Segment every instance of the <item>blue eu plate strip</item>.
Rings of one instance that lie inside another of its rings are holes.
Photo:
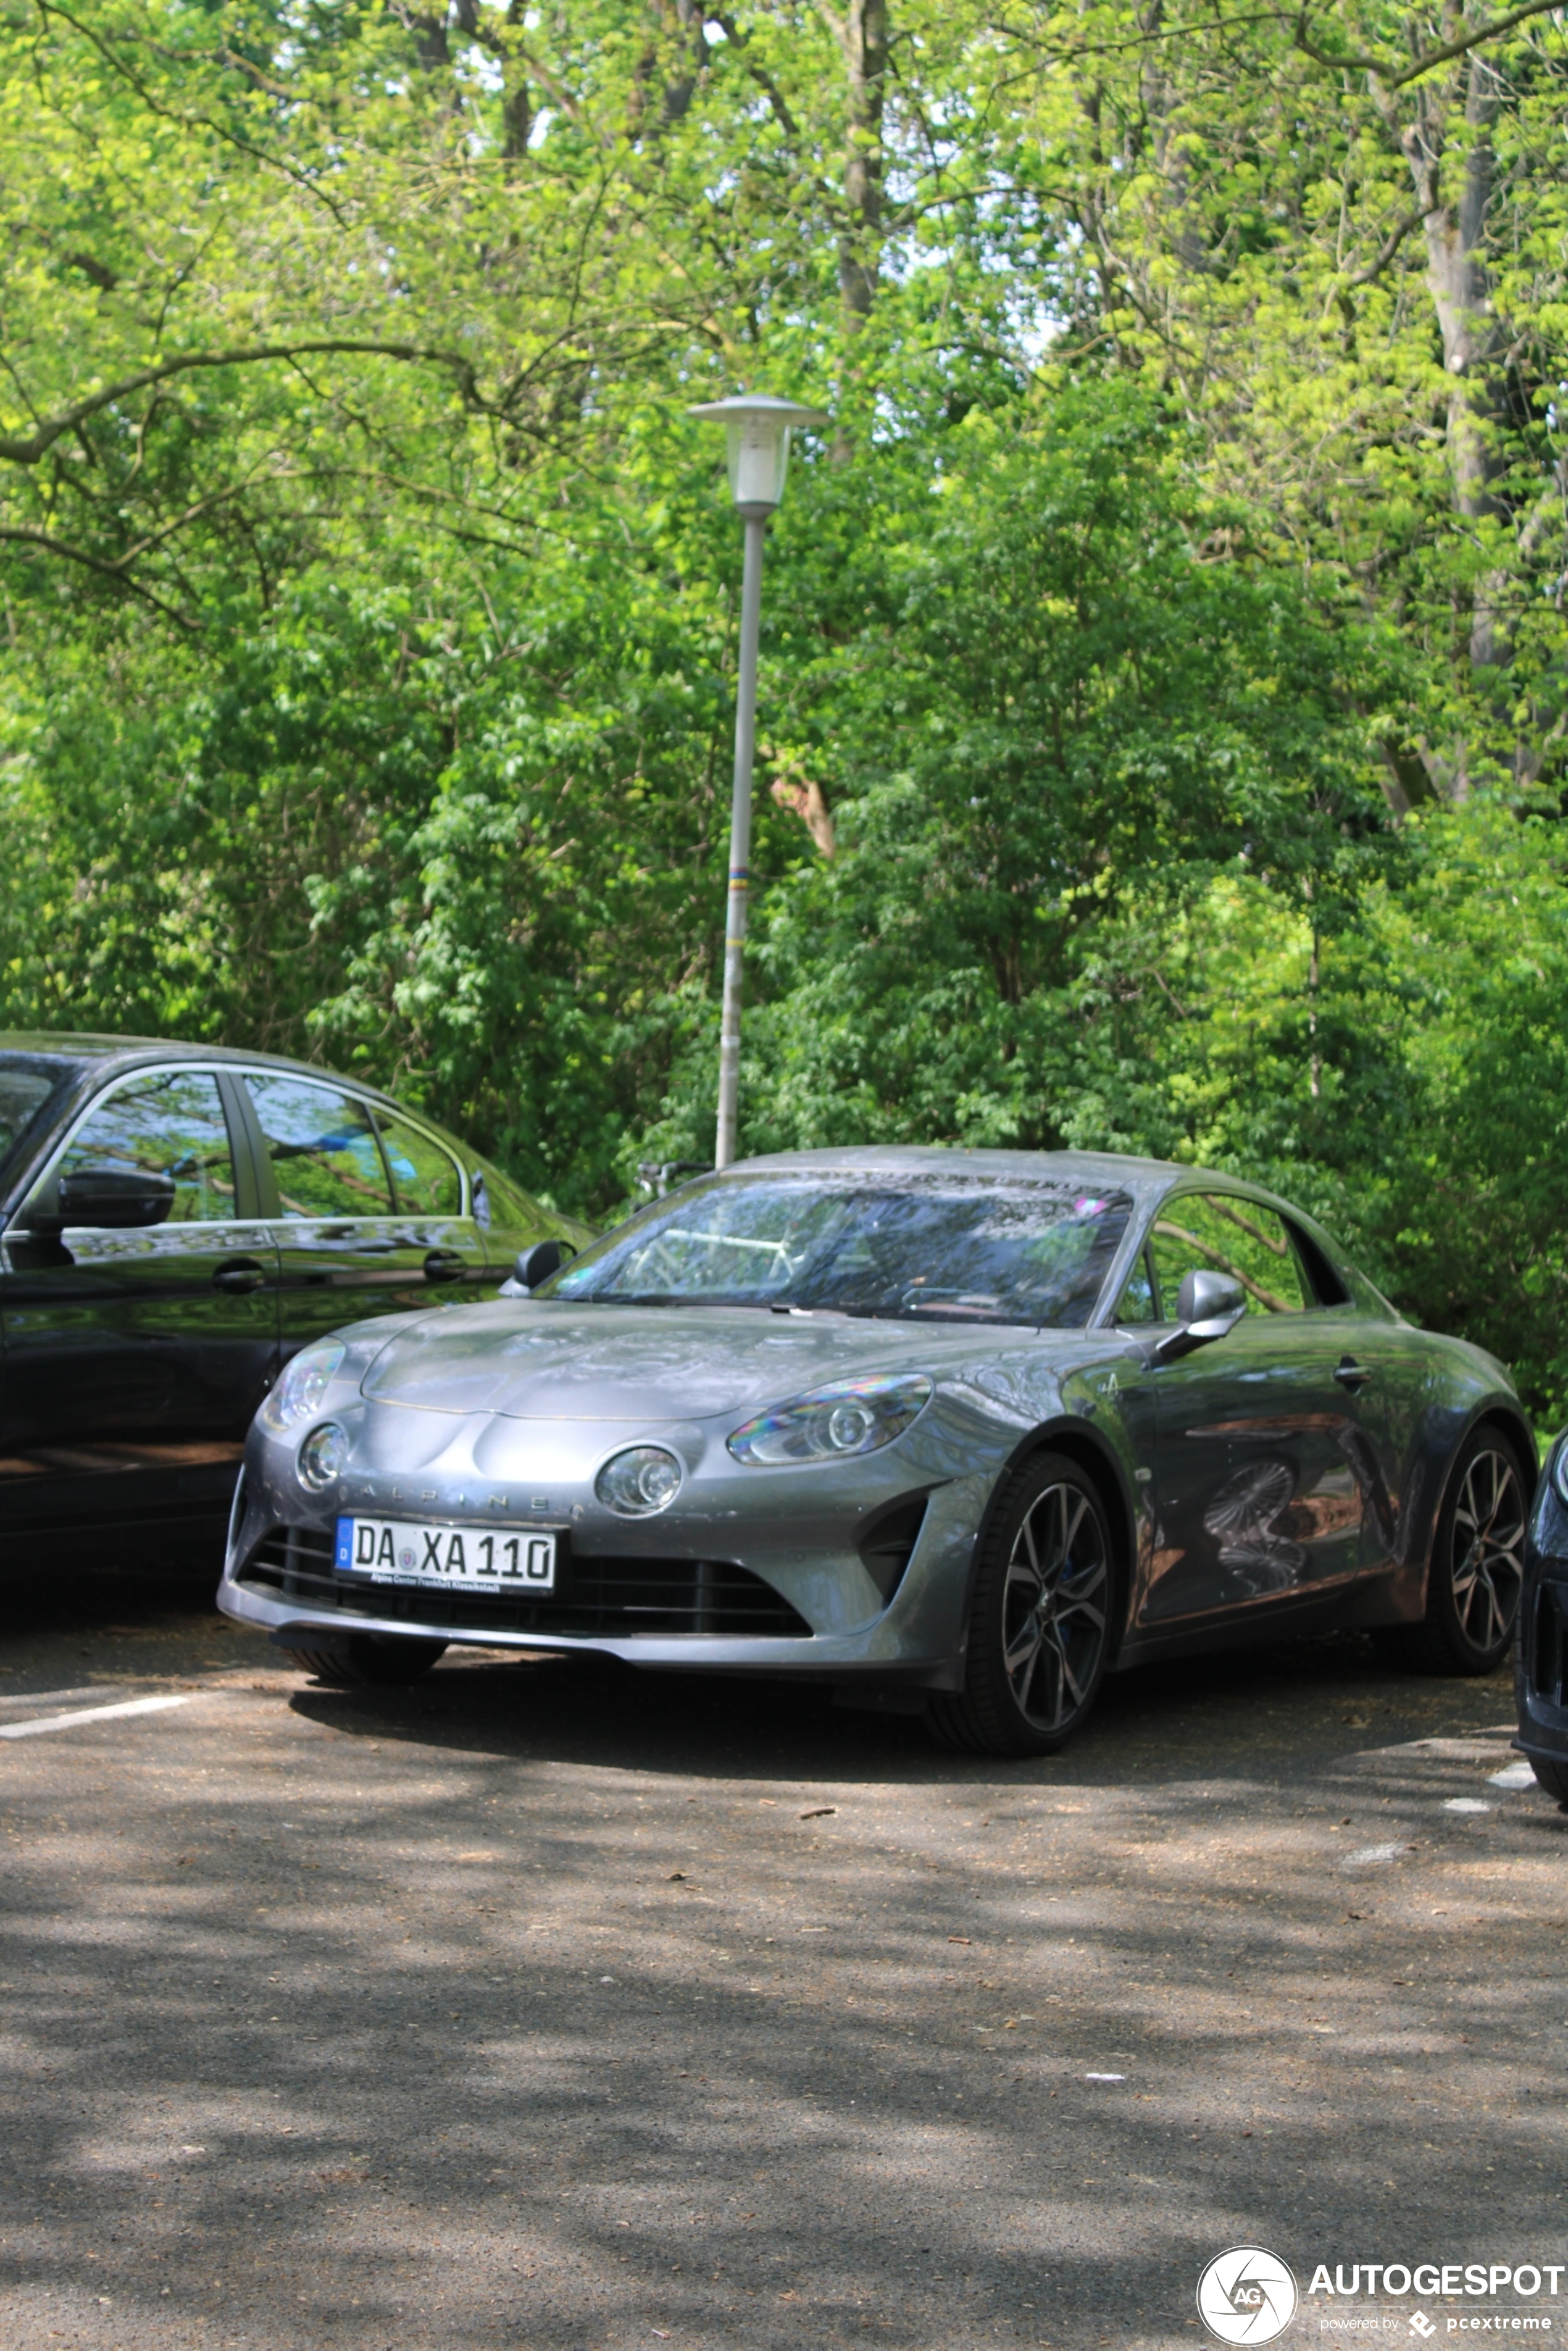
[[[350,1572],[353,1564],[352,1552],[354,1521],[351,1518],[344,1516],[337,1519],[334,1564],[338,1572]]]

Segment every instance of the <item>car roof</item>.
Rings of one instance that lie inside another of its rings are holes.
[[[1167,1191],[1179,1178],[1259,1193],[1261,1187],[1182,1164],[1124,1155],[1082,1151],[1047,1152],[982,1147],[925,1145],[817,1149],[767,1155],[735,1164],[734,1174],[758,1171],[886,1174],[971,1175],[998,1181],[1069,1182],[1078,1180],[1119,1186],[1143,1196]]]
[[[263,1051],[164,1039],[68,1031],[0,1031],[0,1055],[14,1054],[56,1061],[98,1076],[110,1070],[186,1060],[200,1063],[269,1068],[318,1080],[347,1084],[399,1112],[403,1107],[368,1081],[329,1068]]]

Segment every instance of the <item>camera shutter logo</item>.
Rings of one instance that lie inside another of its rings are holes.
[[[1295,2317],[1299,2300],[1297,2283],[1290,2268],[1274,2253],[1254,2246],[1228,2249],[1209,2262],[1199,2279],[1197,2300],[1199,2315],[1212,2335],[1226,2345],[1261,2345],[1275,2340]]]

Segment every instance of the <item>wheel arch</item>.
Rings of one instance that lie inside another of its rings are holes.
[[[1535,1434],[1521,1407],[1511,1398],[1494,1395],[1480,1402],[1467,1419],[1447,1457],[1429,1510],[1426,1513],[1420,1539],[1420,1604],[1424,1611],[1429,1593],[1433,1557],[1439,1524],[1453,1488],[1458,1463],[1472,1439],[1490,1429],[1516,1444],[1526,1469],[1530,1489],[1525,1498],[1527,1520],[1541,1468]]]
[[[1466,1439],[1485,1426],[1491,1426],[1518,1441],[1530,1479],[1533,1481],[1539,1479],[1541,1465],[1535,1433],[1521,1407],[1503,1399],[1493,1399],[1479,1408],[1465,1433]]]
[[[1066,1416],[1039,1425],[1016,1445],[994,1484],[977,1528],[972,1550],[964,1613],[966,1634],[976,1577],[993,1525],[1013,1476],[1037,1455],[1049,1452],[1065,1457],[1090,1476],[1104,1506],[1111,1531],[1117,1583],[1117,1603],[1106,1663],[1113,1666],[1125,1637],[1136,1560],[1136,1512],[1126,1472],[1109,1442],[1082,1418]]]

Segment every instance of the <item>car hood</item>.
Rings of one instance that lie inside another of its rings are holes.
[[[1030,1333],[1016,1327],[931,1325],[823,1316],[785,1316],[751,1309],[596,1306],[499,1301],[431,1316],[392,1338],[366,1374],[361,1392],[370,1400],[456,1415],[486,1412],[513,1418],[640,1422],[694,1419],[765,1407],[833,1380],[888,1370],[953,1375],[1020,1345],[1039,1346]],[[1074,1349],[1082,1333],[1050,1333]]]

